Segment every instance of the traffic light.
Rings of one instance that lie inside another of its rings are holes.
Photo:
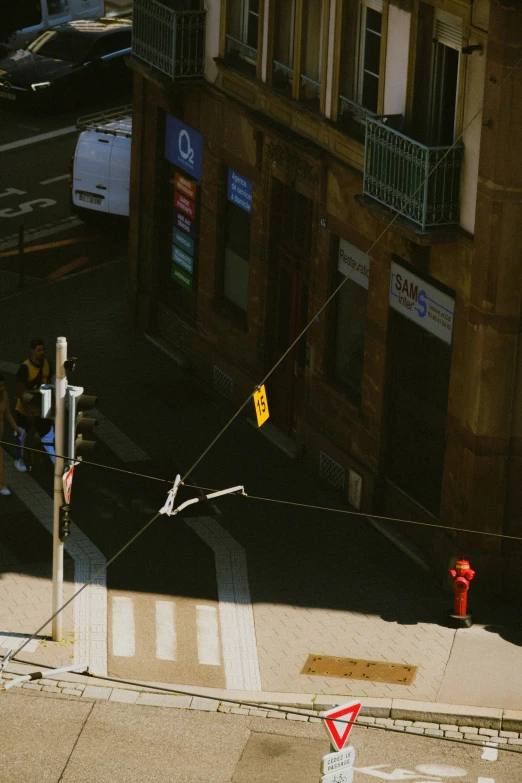
[[[64,541],[70,534],[70,524],[71,522],[69,514],[70,512],[70,504],[65,504],[60,506],[59,521],[59,535],[60,541]]]
[[[98,401],[97,397],[90,395],[85,395],[83,387],[72,386],[68,385],[66,392],[66,402],[68,410],[68,420],[66,446],[66,454],[70,464],[74,464],[79,458],[81,461],[81,451],[91,451],[97,443],[92,440],[88,440],[84,438],[84,434],[90,434],[94,428],[99,423],[97,419],[86,417],[83,415],[83,411],[90,410],[95,407]]]
[[[40,386],[41,400],[41,417],[47,419],[54,419],[54,405],[53,396],[55,388],[55,383],[51,384],[43,384]]]

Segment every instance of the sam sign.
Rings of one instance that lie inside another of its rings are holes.
[[[197,181],[201,181],[202,177],[203,139],[202,134],[171,115],[167,113],[166,118],[165,143],[165,157],[173,164],[187,173]]]
[[[390,307],[445,342],[451,344],[455,302],[453,298],[426,282],[395,262],[392,262],[391,269],[389,299]]]

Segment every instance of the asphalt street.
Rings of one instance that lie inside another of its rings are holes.
[[[13,783],[111,783],[148,782],[197,783],[315,783],[319,780],[321,759],[330,749],[323,727],[317,724],[218,713],[189,709],[173,709],[84,700],[45,693],[11,691],[0,695],[4,730],[0,733],[1,779]],[[412,783],[515,783],[520,780],[521,766],[519,757],[513,753],[500,752],[496,761],[483,760],[484,750],[431,738],[367,728],[355,727],[349,738],[356,752],[353,779],[354,783],[368,783],[380,781],[408,781]],[[335,774],[336,783],[348,783],[349,779],[346,771]]]

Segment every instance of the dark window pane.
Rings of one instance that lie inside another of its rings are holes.
[[[366,10],[366,28],[380,34],[382,27],[382,14],[372,9],[367,7]]]
[[[227,202],[226,247],[231,249],[241,258],[248,261],[250,254],[250,215],[233,203]]]
[[[346,385],[356,393],[360,394],[362,381],[367,299],[367,290],[351,280],[346,280],[338,295],[337,302],[337,314],[335,348],[335,376],[337,380]],[[339,272],[337,284],[346,279]]]
[[[381,37],[370,31],[368,31],[366,37],[366,43],[364,63],[366,70],[371,72],[377,76],[379,75]]]
[[[258,16],[250,13],[248,18],[248,22],[247,39],[246,43],[250,46],[257,49],[258,41]]]
[[[378,96],[379,80],[370,74],[365,73],[364,77],[362,98],[361,102],[364,107],[372,111],[376,112],[377,110]]]

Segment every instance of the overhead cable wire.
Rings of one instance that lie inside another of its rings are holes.
[[[387,224],[378,236],[372,243],[366,252],[368,256],[395,222],[401,217],[409,204],[450,153],[461,140],[464,134],[512,74],[522,61],[521,56],[514,65],[508,71],[505,77],[493,90],[490,96],[485,100],[450,146],[406,201],[402,207]],[[298,335],[259,383],[254,387],[254,391],[258,390],[271,376],[277,368],[285,359],[321,314],[336,296],[349,279],[345,277],[323,304],[315,313]],[[250,401],[252,397],[252,392],[214,438],[186,473],[182,477],[182,481],[193,471],[220,438]]]
[[[402,214],[408,205],[461,139],[466,131],[505,83],[522,61],[522,55],[508,71],[506,75],[494,89],[488,99],[486,99],[451,145],[433,168],[421,182],[418,187],[372,243],[365,253],[370,254],[373,249]],[[38,633],[82,592],[97,576],[105,571],[112,562],[136,540],[162,513],[158,512],[102,567],[61,607],[33,634],[15,651],[14,655],[18,654]],[[334,299],[349,278],[345,278],[335,289],[298,335],[259,383],[254,387],[254,391],[259,389],[271,376],[330,303]],[[181,484],[189,476],[228,429],[250,401],[252,393],[246,399],[181,478]],[[115,469],[121,472],[127,472],[121,469]],[[455,532],[456,528],[448,528]],[[404,522],[412,522],[407,520],[400,520]],[[483,531],[468,531],[474,533]],[[500,537],[512,538],[504,535]],[[8,442],[0,441],[3,444]]]
[[[305,503],[278,498],[253,495],[244,491],[240,496],[258,501],[298,507],[313,510],[372,519],[376,520],[420,526],[443,530],[455,533],[465,533],[515,541],[522,541],[522,536],[516,536],[507,534],[463,528],[457,528],[452,526],[381,515],[372,513]],[[83,464],[147,479],[171,485],[172,481],[164,478],[118,468],[101,463],[83,460],[75,460],[76,464]],[[183,481],[179,483],[186,488],[195,489],[205,492],[217,492],[215,489],[187,483]],[[47,456],[39,449],[29,448],[25,446],[23,448]],[[65,460],[70,460],[68,456],[56,454],[57,457],[61,457]],[[6,441],[0,440],[0,445],[13,445]]]
[[[78,595],[99,577],[144,531],[162,514],[160,510],[150,519],[102,566],[59,608],[32,634],[25,639],[12,655],[13,658],[20,653],[33,638],[37,637],[40,632],[61,612],[78,597]]]

